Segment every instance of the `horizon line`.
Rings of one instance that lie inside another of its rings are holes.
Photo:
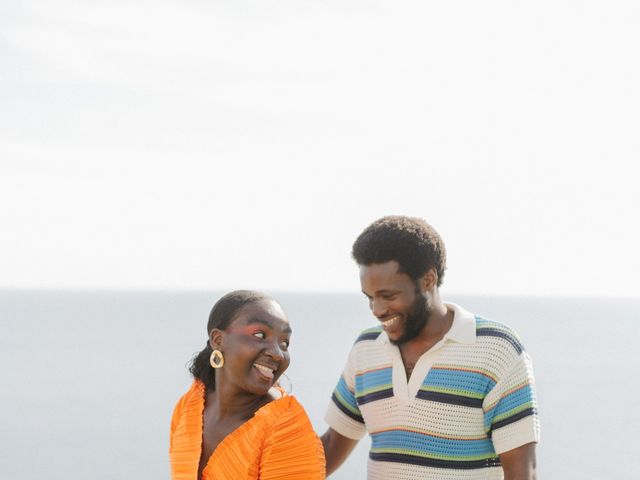
[[[51,287],[31,286],[27,287],[9,286],[0,286],[0,293],[43,293],[47,292],[54,293],[121,293],[125,294],[162,293],[191,293],[195,294],[206,293],[223,294],[237,289],[214,287],[210,288],[200,287],[195,288],[187,287],[80,287]],[[601,294],[597,295],[583,294],[552,294],[506,293],[447,292],[442,297],[487,297],[510,298],[543,299],[581,299],[640,300],[640,296]],[[333,295],[360,296],[361,292],[357,291],[321,289],[269,289],[259,288],[254,290],[267,292],[274,295],[282,294],[287,295]]]

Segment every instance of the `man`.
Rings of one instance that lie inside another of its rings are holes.
[[[330,427],[322,437],[327,460],[327,474],[337,470],[367,431],[372,440],[367,469],[369,480],[459,479],[472,480],[479,479],[534,480],[536,476],[535,445],[540,437],[531,362],[516,334],[505,325],[476,316],[456,305],[442,302],[439,293],[446,267],[445,245],[437,232],[422,219],[393,216],[380,219],[364,230],[353,245],[352,254],[359,266],[362,291],[380,325],[362,332],[352,349],[327,411],[326,420]]]

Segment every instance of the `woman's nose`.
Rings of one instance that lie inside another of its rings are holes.
[[[277,342],[273,342],[271,346],[267,349],[267,353],[275,360],[280,361],[284,358],[284,354],[282,350]]]

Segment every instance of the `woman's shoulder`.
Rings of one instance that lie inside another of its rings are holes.
[[[194,398],[204,398],[204,384],[198,380],[194,380],[191,385],[189,389],[181,396],[179,402],[182,402]]]
[[[283,470],[288,472],[287,478],[294,480],[312,480],[325,478],[325,459],[321,442],[314,430],[306,411],[294,396],[286,396],[272,402],[273,421],[268,431],[261,460],[261,478],[268,480],[280,478]]]
[[[308,416],[303,407],[293,395],[285,395],[283,397],[273,400],[258,410],[254,416],[254,420],[259,427],[264,433],[266,438],[276,438],[286,436],[286,432],[290,433],[295,431],[315,434]]]
[[[200,445],[201,439],[197,438],[199,436],[198,432],[202,421],[202,414],[204,385],[195,381],[186,393],[182,395],[175,406],[171,417],[170,432],[170,452],[174,451],[174,443],[176,436],[180,437],[183,445],[187,445],[188,452],[191,444]],[[181,432],[179,435],[175,432]]]
[[[305,410],[295,397],[291,395],[287,395],[278,399],[274,400],[261,409],[260,413],[267,428],[267,437],[280,438],[286,437],[294,432],[302,433],[311,435],[315,437],[316,435],[310,420]]]
[[[186,409],[193,406],[196,406],[204,401],[204,384],[196,379],[190,387],[188,391],[183,394],[179,399],[175,405],[173,415],[178,416]]]
[[[283,416],[302,416],[306,417],[306,413],[303,407],[293,395],[284,394],[278,398],[274,398],[260,409],[258,413],[263,415],[267,415],[279,418]]]

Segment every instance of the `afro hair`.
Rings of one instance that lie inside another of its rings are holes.
[[[398,262],[401,272],[406,274],[416,281],[432,268],[437,272],[437,286],[441,286],[446,268],[446,249],[442,239],[435,229],[424,220],[419,218],[402,216],[386,216],[372,223],[361,233],[354,243],[352,249],[352,256],[359,265],[367,265],[383,263],[394,261]]]

